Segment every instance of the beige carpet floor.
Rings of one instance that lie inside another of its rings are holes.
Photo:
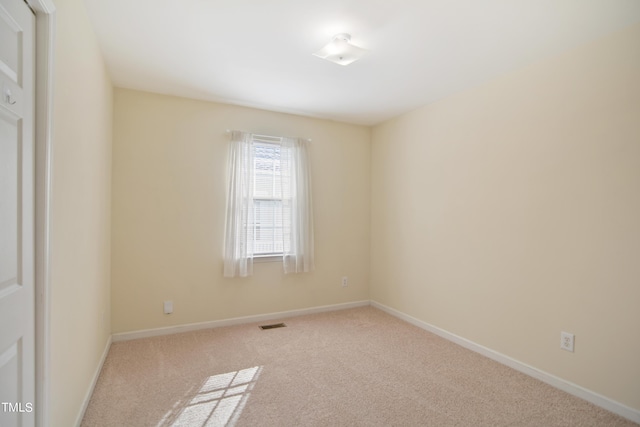
[[[111,347],[81,426],[473,426],[638,426],[627,420],[400,320],[372,307],[353,309],[282,319],[288,327],[262,331],[256,323],[115,343]]]

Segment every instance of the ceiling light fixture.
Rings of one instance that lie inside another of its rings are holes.
[[[313,55],[327,60],[343,66],[348,65],[361,58],[367,53],[367,50],[356,46],[350,43],[351,36],[345,33],[341,33],[334,36],[331,42],[315,53]]]

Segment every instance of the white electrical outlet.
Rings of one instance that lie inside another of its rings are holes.
[[[348,285],[348,278],[347,276],[343,276],[341,282],[342,287],[347,287]]]
[[[574,334],[573,334],[566,332],[561,332],[561,343],[560,348],[567,351],[572,352],[574,352]]]
[[[171,314],[173,311],[173,302],[171,301],[164,301],[164,314]]]

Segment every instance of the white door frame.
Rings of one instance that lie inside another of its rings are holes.
[[[52,152],[53,98],[55,19],[55,6],[52,0],[25,0],[36,15],[36,97],[35,120],[35,253],[35,377],[35,409],[36,427],[49,427],[50,359],[50,252],[49,241],[50,235],[51,177]]]

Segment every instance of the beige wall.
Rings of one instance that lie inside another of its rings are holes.
[[[112,333],[122,332],[268,313],[368,299],[370,189],[370,128],[252,109],[120,89],[116,89],[114,116],[112,243]],[[228,143],[227,129],[237,129],[272,135],[302,136],[313,139],[310,148],[314,197],[316,270],[310,274],[284,275],[281,263],[255,263],[253,278],[222,278],[222,255],[226,197],[226,170]],[[174,301],[174,314],[163,315],[163,300]],[[349,287],[341,288],[339,278],[349,276]]]
[[[50,337],[51,341],[50,394],[50,426],[73,426],[76,421],[110,335],[110,197],[111,173],[112,88],[84,8],[83,0],[55,0],[57,27],[55,40],[54,125],[52,158],[51,265],[51,298]]]
[[[374,300],[634,408],[640,410],[640,162],[640,25],[624,32],[522,70],[376,126],[372,132],[372,224],[371,295]],[[576,334],[574,354],[559,349],[561,330]]]

